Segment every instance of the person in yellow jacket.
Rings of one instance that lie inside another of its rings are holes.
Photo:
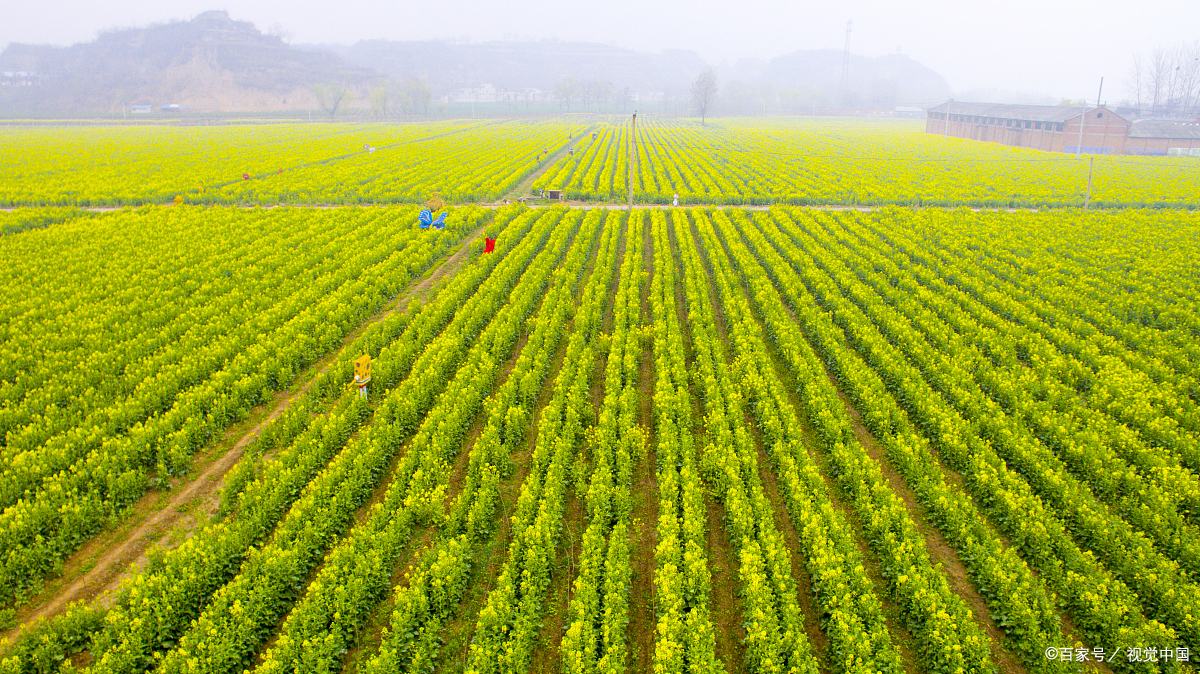
[[[371,359],[369,355],[365,355],[354,361],[354,378],[349,387],[357,387],[359,396],[365,400],[368,398],[367,385],[371,379]]]

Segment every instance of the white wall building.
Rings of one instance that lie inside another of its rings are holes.
[[[461,88],[445,97],[446,102],[467,103],[525,102],[552,100],[551,96],[539,89],[533,88],[526,88],[515,90],[496,89],[492,84],[488,83],[475,88]]]

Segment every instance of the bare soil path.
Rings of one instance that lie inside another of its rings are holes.
[[[549,170],[566,153],[571,150],[596,127],[592,126],[574,136],[571,141],[557,152],[547,157],[538,168],[528,175],[512,190],[498,199],[494,205],[500,205],[509,200],[515,200],[528,193],[533,182]]]
[[[252,410],[247,421],[230,426],[221,439],[195,458],[196,470],[189,476],[173,480],[170,491],[150,490],[130,508],[127,524],[98,534],[67,559],[59,580],[49,583],[40,595],[19,609],[16,616],[18,625],[0,636],[0,646],[15,639],[24,628],[38,621],[60,614],[73,602],[111,602],[109,591],[115,589],[130,567],[144,565],[151,547],[170,538],[184,538],[190,529],[203,526],[216,512],[219,488],[225,475],[236,463],[267,423],[276,418],[307,392],[317,377],[327,371],[365,329],[396,311],[404,310],[413,301],[424,301],[434,286],[461,267],[470,249],[470,244],[484,228],[480,227],[463,237],[447,258],[435,263],[425,275],[384,305],[382,309],[343,339],[343,346],[321,358],[295,379],[289,388],[276,394],[271,401]]]
[[[827,204],[790,205],[785,203],[768,205],[748,205],[705,203],[680,204],[679,208],[709,208],[766,211],[775,206],[786,206],[805,210],[870,212],[888,208],[900,207],[916,211],[948,211],[963,208],[959,206],[898,206],[892,205],[870,206]],[[210,207],[242,208],[247,209],[300,208],[331,209],[342,208],[364,208],[415,205],[398,203],[370,203],[348,204],[326,203],[281,203],[277,204],[215,204]],[[517,187],[494,202],[481,202],[475,205],[486,207],[502,206],[506,200],[512,201],[527,192],[534,181],[549,169],[566,148],[562,150],[519,183]],[[543,202],[529,206],[560,204],[582,209],[628,209],[627,203],[564,200],[557,202]],[[1023,208],[997,207],[965,207],[972,212],[1001,212],[1006,213],[1029,212],[1039,212],[1045,209],[1035,207]],[[100,206],[96,207],[78,207],[85,211],[100,213],[133,209],[137,206]],[[635,203],[633,208],[667,210],[673,208],[670,204],[646,203]],[[32,208],[44,208],[41,206],[0,207],[0,212],[9,212]],[[1127,210],[1123,208],[1113,209],[1093,207],[1092,211]],[[453,207],[466,204],[448,204]]]
[[[654,552],[658,546],[659,492],[657,481],[657,438],[654,420],[653,396],[656,376],[652,339],[644,333],[641,339],[642,349],[639,364],[638,394],[639,402],[639,423],[645,436],[645,452],[635,469],[632,487],[631,538],[632,544],[629,613],[629,629],[630,647],[627,665],[631,671],[652,672],[656,622],[654,573]],[[653,316],[650,300],[651,284],[655,273],[665,273],[654,268],[653,235],[650,221],[646,218],[643,237],[643,270],[646,275],[642,283],[640,298],[640,327],[647,330],[652,326]]]

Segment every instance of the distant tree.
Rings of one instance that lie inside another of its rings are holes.
[[[423,114],[427,114],[429,105],[432,99],[432,89],[427,81],[422,78],[408,78],[403,82],[404,95],[414,114],[419,111]]]
[[[1153,51],[1148,59],[1135,54],[1127,82],[1139,107],[1146,105],[1157,111],[1180,115],[1192,115],[1200,113],[1200,40],[1191,44],[1181,44],[1171,48],[1159,47]]]
[[[782,112],[785,114],[799,114],[803,108],[804,100],[804,96],[802,91],[793,89],[781,89],[779,92],[779,100]]]
[[[290,44],[292,37],[292,33],[286,30],[286,29],[280,22],[275,22],[268,30],[267,34],[271,36],[278,37],[283,43]]]
[[[1173,68],[1171,56],[1168,50],[1160,47],[1154,50],[1150,64],[1148,91],[1152,106],[1156,108],[1168,103],[1168,93],[1170,81],[1170,75]]]
[[[597,104],[597,111],[602,104],[607,112],[609,101],[612,99],[614,88],[611,82],[605,81],[598,81],[594,83],[593,93]]]
[[[313,94],[322,110],[329,115],[330,121],[334,120],[337,111],[345,97],[348,91],[347,86],[343,83],[338,84],[317,84],[312,87]]]
[[[580,98],[582,94],[582,86],[577,78],[569,77],[562,80],[555,85],[555,95],[559,100],[561,105],[565,105],[567,111],[569,111],[571,102]]]
[[[727,114],[742,115],[748,113],[752,109],[754,97],[751,85],[734,79],[725,85],[722,95],[722,108]]]
[[[378,117],[386,117],[390,112],[390,104],[393,92],[393,88],[390,82],[381,82],[372,89],[370,95],[370,102],[372,115]]]
[[[632,101],[632,95],[630,86],[626,86],[622,89],[620,98],[621,104],[621,111],[625,113],[627,104]]]
[[[693,107],[697,110],[702,118],[702,124],[704,124],[708,112],[716,97],[717,91],[716,77],[712,68],[708,68],[696,78],[692,84],[691,95]]]
[[[590,102],[596,99],[596,82],[591,80],[585,80],[580,83],[580,95],[582,107],[585,112],[589,109]]]
[[[763,114],[767,114],[777,111],[777,95],[773,86],[769,83],[764,82],[758,86],[756,105],[756,111]]]
[[[779,92],[779,100],[784,113],[793,114],[815,115],[818,106],[824,107],[829,105],[827,93],[807,88],[800,89],[784,89]]]
[[[1133,56],[1133,66],[1128,78],[1127,85],[1134,93],[1134,100],[1139,110],[1142,106],[1145,88],[1146,70],[1144,62],[1140,55]]]
[[[871,84],[870,97],[870,103],[872,107],[879,109],[891,109],[897,104],[899,85],[896,80],[887,78],[875,78]]]

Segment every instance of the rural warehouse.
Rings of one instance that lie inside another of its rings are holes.
[[[1136,154],[1143,155],[1200,154],[1200,124],[1160,120],[1130,120],[1104,107],[1086,107],[996,104],[950,101],[928,110],[926,129],[928,134],[945,135],[1055,152],[1099,154]]]

